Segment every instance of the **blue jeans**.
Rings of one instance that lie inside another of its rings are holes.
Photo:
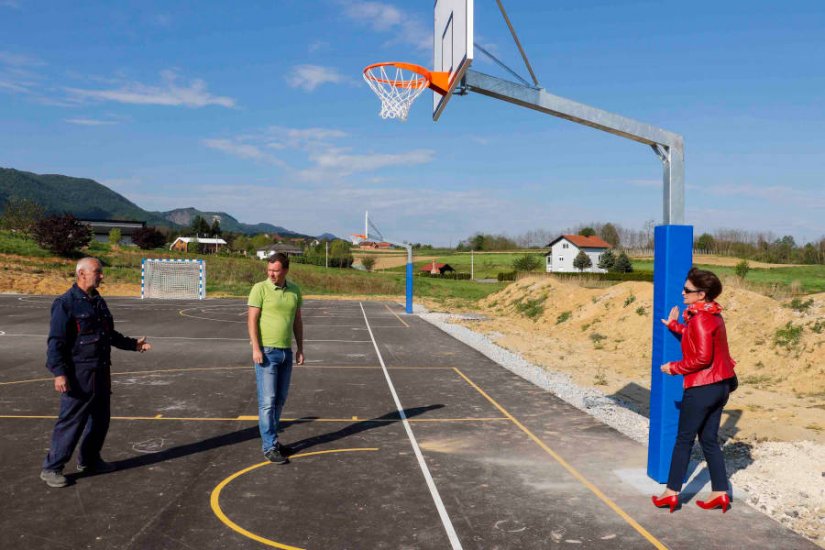
[[[690,456],[697,434],[700,441],[710,475],[712,491],[727,491],[728,483],[723,455],[718,440],[718,432],[720,425],[722,411],[728,400],[730,391],[729,380],[724,380],[712,384],[688,388],[684,392],[679,418],[677,437],[673,451],[667,487],[676,492],[680,492],[688,469]]]
[[[293,359],[293,353],[291,349],[265,347],[262,349],[263,355],[263,364],[255,364],[259,413],[259,428],[262,440],[262,448],[264,452],[276,447],[281,414],[287,397],[291,378]]]

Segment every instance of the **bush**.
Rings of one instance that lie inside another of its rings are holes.
[[[629,273],[633,272],[632,264],[628,256],[623,252],[617,257],[617,258],[613,268],[613,272],[620,273]]]
[[[158,230],[154,227],[144,227],[133,232],[132,237],[133,243],[143,250],[155,249],[164,246],[166,242],[166,238],[163,233]]]
[[[118,228],[113,228],[108,235],[108,241],[110,245],[115,246],[119,244],[121,240],[122,236],[122,231]]]
[[[497,279],[499,282],[508,281],[515,281],[516,275],[516,271],[511,271],[513,272],[499,272],[497,275]]]
[[[794,325],[789,321],[784,327],[777,329],[774,335],[773,342],[775,346],[783,347],[789,350],[795,348],[799,345],[804,327],[801,325],[798,326]]]
[[[802,313],[806,312],[810,309],[814,302],[814,300],[810,299],[803,301],[799,298],[793,298],[791,302],[785,306],[795,311]]]
[[[76,255],[79,249],[89,244],[93,235],[91,227],[80,222],[75,216],[68,214],[51,216],[42,219],[36,223],[33,230],[35,239],[39,245],[60,256],[69,257]]]
[[[626,273],[612,272],[601,274],[599,278],[602,280],[613,281],[642,281],[653,282],[654,276],[652,272],[648,271],[640,271],[638,272],[632,272]]]
[[[597,266],[602,269],[605,269],[609,271],[613,269],[615,265],[616,261],[616,257],[612,250],[606,250],[600,257]]]
[[[21,232],[24,236],[28,236],[32,235],[35,225],[44,217],[44,211],[42,206],[32,200],[23,198],[11,197],[6,203],[0,223],[0,228]]]
[[[626,307],[636,301],[636,296],[632,294],[631,294],[625,299],[623,307]]]
[[[583,250],[578,253],[573,262],[573,266],[581,272],[585,269],[592,267],[592,260]]]
[[[518,272],[519,271],[526,272],[533,271],[541,265],[541,261],[533,254],[524,254],[524,255],[512,261],[512,265],[513,269]]]
[[[743,260],[735,265],[735,274],[742,280],[744,280],[747,274],[751,269],[749,264],[747,260]]]
[[[547,297],[545,294],[535,299],[529,299],[525,301],[520,301],[515,303],[515,307],[518,312],[531,319],[535,320],[544,312],[544,303]]]
[[[371,256],[366,256],[361,259],[361,262],[364,267],[368,272],[372,272],[376,262],[375,258]]]
[[[556,324],[560,324],[567,321],[568,320],[572,317],[572,312],[570,311],[564,311],[558,316],[556,320]]]
[[[454,272],[449,272],[442,274],[444,275],[438,273],[434,274],[429,272],[424,271],[422,272],[418,272],[416,276],[427,278],[447,279],[454,280],[470,280],[470,273]]]

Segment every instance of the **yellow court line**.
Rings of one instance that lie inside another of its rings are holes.
[[[197,367],[191,368],[169,369],[150,370],[138,371],[111,372],[111,376],[150,374],[181,372],[213,371],[222,370],[251,370],[252,366],[245,366],[241,367]],[[51,381],[55,378],[41,378],[4,382],[0,382],[0,386],[5,385],[10,385],[36,382]]]
[[[186,372],[209,371],[232,370],[247,370],[252,371],[252,365],[248,366],[220,367],[202,367],[171,369],[165,369],[138,371],[112,372],[110,376],[135,375],[144,375],[164,373]],[[342,365],[317,365],[306,364],[302,365],[295,365],[295,369],[356,369],[381,370],[380,366]],[[427,369],[440,370],[448,370],[453,367],[425,366],[398,366],[396,367],[387,367],[391,370],[423,370]],[[53,377],[43,378],[28,379],[13,381],[0,382],[0,386],[52,381]]]
[[[390,308],[388,304],[385,304],[386,309],[391,313],[407,328],[409,328],[409,325],[402,319]]]
[[[662,550],[667,550],[667,547],[663,544],[650,533],[591,482],[585,478],[582,474],[548,446],[510,413],[464,374],[460,369],[453,369],[470,385],[475,389],[547,453],[552,457],[575,478],[593,493],[655,547]]]
[[[112,416],[110,420],[139,421],[147,420],[164,421],[190,421],[201,422],[216,421],[220,422],[235,421],[258,421],[258,415],[242,415],[235,417],[167,417],[160,414],[153,416]],[[400,419],[379,419],[351,417],[349,418],[282,418],[281,422],[304,422],[349,423],[355,421],[363,422],[386,423],[400,422]],[[410,422],[419,423],[481,422],[510,420],[505,417],[487,417],[475,418],[470,417],[464,418],[420,419],[406,419]],[[0,420],[5,419],[57,419],[57,415],[0,415]]]
[[[225,515],[222,510],[219,502],[221,491],[231,482],[235,479],[255,469],[271,464],[268,460],[251,466],[241,470],[231,475],[219,483],[210,495],[210,505],[214,513],[220,521],[236,532],[246,537],[266,545],[284,550],[304,550],[302,548],[286,545],[257,535],[245,529],[234,522]],[[297,454],[290,457],[292,459],[335,453],[373,451],[378,451],[378,448],[350,448],[344,449],[328,450]]]

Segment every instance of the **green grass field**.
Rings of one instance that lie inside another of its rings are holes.
[[[536,272],[544,272],[545,260],[543,253],[529,252],[483,253],[457,253],[451,250],[450,253],[441,255],[431,254],[426,255],[437,256],[436,263],[446,263],[453,267],[457,272],[470,273],[472,260],[474,277],[478,279],[495,279],[500,272],[508,272],[513,271],[512,262],[528,253],[536,258],[540,264]],[[414,254],[413,260],[416,273],[433,261],[417,261]],[[385,270],[395,272],[404,272],[405,266]]]
[[[825,265],[811,265],[807,266],[781,267],[768,269],[760,268],[751,268],[745,278],[745,284],[751,286],[756,290],[774,295],[776,290],[806,294],[825,292]],[[698,264],[699,268],[709,270],[721,277],[735,276],[735,271],[733,267],[713,265],[704,265]],[[649,260],[634,261],[633,262],[634,269],[653,271],[653,262]]]
[[[181,254],[167,250],[143,251],[131,247],[115,248],[106,243],[93,242],[84,253],[98,257],[104,262],[107,281],[139,284],[141,259],[145,257],[162,258],[205,258],[207,262],[207,293],[245,297],[252,284],[265,278],[265,262],[254,258],[232,255],[209,255]],[[293,263],[289,275],[309,294],[332,295],[405,296],[405,266],[374,273],[350,269],[329,268]],[[750,270],[745,280],[746,287],[771,296],[825,292],[825,265]],[[414,277],[414,295],[451,303],[469,305],[503,288],[507,283],[480,283],[476,281]],[[30,268],[33,273],[54,271],[66,276],[72,275],[65,262],[42,249],[32,240],[7,231],[0,231],[0,254],[11,255],[15,264]],[[536,273],[544,273],[544,257],[542,253],[524,251],[503,253],[473,253],[475,279],[495,279],[498,273],[512,271],[512,262],[526,253],[533,254],[540,263]],[[471,254],[440,250],[436,261],[451,264],[458,272],[470,273]],[[711,266],[699,266],[711,270],[723,277],[735,275],[733,267]],[[654,262],[647,260],[633,261],[634,269],[638,271],[652,271]],[[428,262],[414,261],[416,272]],[[435,251],[421,251],[426,255]]]

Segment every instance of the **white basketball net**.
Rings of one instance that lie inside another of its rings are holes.
[[[390,65],[383,65],[371,68],[363,73],[365,80],[381,100],[381,107],[380,116],[384,119],[396,119],[406,121],[411,105],[429,84],[429,79],[416,72]]]

